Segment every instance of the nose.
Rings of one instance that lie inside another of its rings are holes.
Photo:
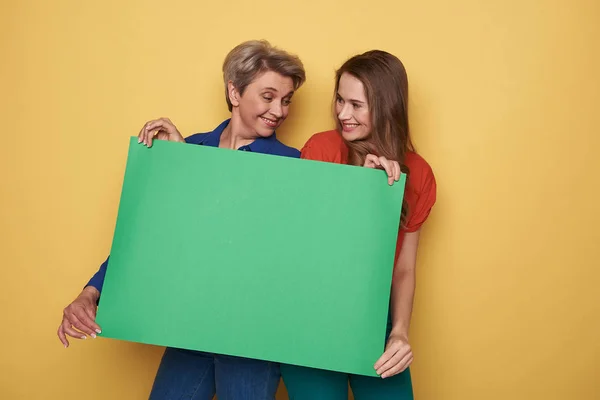
[[[351,118],[351,113],[350,104],[346,103],[347,104],[344,104],[338,114],[338,119],[341,121],[347,120]]]
[[[281,118],[283,114],[281,102],[273,102],[270,110],[270,114],[277,118]]]

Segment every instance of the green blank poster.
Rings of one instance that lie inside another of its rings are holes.
[[[128,158],[110,259],[97,316],[105,337],[137,342],[267,360],[376,377],[373,364],[383,352],[393,265],[405,180],[389,186],[384,172],[365,168],[193,145],[156,141],[150,150],[131,138]]]

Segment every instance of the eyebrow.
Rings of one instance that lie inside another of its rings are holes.
[[[278,93],[278,90],[276,88],[272,87],[266,87],[262,90],[270,90],[275,92]],[[294,90],[292,90],[284,96],[282,97],[286,97],[294,94],[295,93]]]
[[[366,104],[364,102],[356,99],[350,99],[348,101],[362,104]],[[340,95],[338,91],[337,96],[343,99],[343,96]]]

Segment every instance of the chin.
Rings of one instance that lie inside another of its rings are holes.
[[[342,137],[347,141],[351,142],[356,141],[362,139],[362,138],[359,132],[354,132],[356,131],[350,132],[346,132],[342,130],[341,133]]]
[[[254,131],[261,137],[269,137],[273,135],[275,131],[275,128],[271,128],[265,127],[264,125]]]

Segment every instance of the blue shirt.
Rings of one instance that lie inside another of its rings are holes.
[[[285,145],[277,140],[275,132],[272,136],[266,137],[260,137],[250,144],[239,148],[238,150],[283,156],[296,158],[300,158],[300,151],[294,148]],[[223,122],[215,129],[211,132],[194,134],[185,139],[186,143],[200,145],[215,147],[219,146],[221,135],[224,130],[230,122],[229,118]],[[103,285],[110,256],[108,257],[88,283],[87,286],[93,286],[101,292]]]

